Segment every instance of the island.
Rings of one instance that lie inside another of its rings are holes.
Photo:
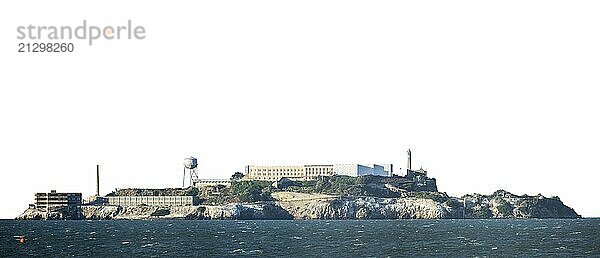
[[[563,204],[559,197],[545,197],[541,195],[515,195],[501,189],[489,195],[470,194],[459,197],[452,197],[443,192],[438,192],[434,179],[424,184],[404,177],[362,176],[357,177],[334,175],[332,176],[320,176],[317,180],[303,181],[296,181],[283,178],[275,182],[252,180],[232,179],[229,184],[208,183],[184,188],[150,189],[118,189],[102,197],[96,196],[86,201],[82,205],[72,206],[65,205],[55,208],[31,206],[16,218],[26,220],[90,220],[181,219],[208,220],[262,220],[307,219],[345,220],[362,219],[469,219],[510,218],[582,218],[573,209]]]
[[[393,164],[343,164],[276,166],[261,166],[247,165],[244,173],[236,172],[228,179],[198,179],[197,158],[191,157],[184,159],[183,184],[181,188],[147,189],[132,188],[118,189],[104,196],[100,195],[100,167],[96,165],[96,194],[83,201],[80,193],[61,193],[54,191],[35,194],[35,203],[15,219],[24,220],[108,220],[119,219],[130,220],[137,219],[260,220],[309,219],[344,220],[363,219],[479,219],[502,218],[582,218],[573,209],[563,204],[559,197],[516,195],[504,190],[498,190],[489,195],[475,194],[453,197],[438,190],[435,178],[430,178],[426,169],[412,169],[412,154],[410,148],[407,152],[407,167],[403,176],[394,174]],[[184,187],[188,179],[190,186]]]

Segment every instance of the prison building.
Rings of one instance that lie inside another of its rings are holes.
[[[339,164],[334,166],[334,171],[336,175],[342,175],[353,176],[353,177],[370,175],[383,176],[392,176],[393,168],[392,164],[386,164],[382,165],[374,164]]]
[[[320,176],[332,176],[334,173],[334,165],[305,165],[304,168],[306,175],[305,173],[304,179],[307,180],[314,180],[318,178]]]
[[[141,205],[154,206],[187,206],[198,205],[200,201],[197,196],[107,196],[107,204],[117,206],[137,206]]]
[[[289,166],[261,166],[249,165],[245,167],[246,173],[244,180],[253,180],[276,181],[282,178],[288,178],[294,180],[309,180],[318,178],[320,176],[329,176],[333,175],[333,165],[311,165]]]
[[[250,165],[246,166],[244,180],[253,180],[276,181],[280,180],[282,178],[287,178],[299,181],[315,180],[321,176],[343,175],[352,176],[378,175],[381,176],[392,176],[392,164],[379,165],[375,164],[366,165],[356,164],[336,164],[334,165],[311,165],[289,166],[262,166]]]
[[[70,210],[81,206],[82,202],[82,193],[59,193],[55,190],[51,190],[50,193],[35,193],[35,208],[43,210],[47,212],[54,211],[66,208]]]

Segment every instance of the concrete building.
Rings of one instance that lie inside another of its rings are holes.
[[[392,164],[379,165],[377,164],[365,164],[367,165],[359,164],[338,164],[334,166],[334,171],[336,175],[359,176],[371,175],[384,176],[392,176]]]
[[[392,164],[379,165],[375,164],[364,165],[360,164],[337,164],[333,165],[311,165],[289,166],[256,166],[252,165],[246,166],[244,180],[254,180],[277,181],[283,178],[288,178],[294,180],[314,180],[321,176],[343,175],[352,176],[377,175],[382,176],[392,176]]]
[[[330,176],[334,174],[334,165],[304,165],[304,172],[305,170],[304,180],[314,180],[318,178],[320,176]]]
[[[198,205],[200,201],[197,196],[107,196],[107,201],[108,205],[123,206],[136,206],[140,205],[155,206],[185,206]]]
[[[333,175],[333,165],[311,165],[289,166],[258,166],[250,165],[246,167],[244,180],[253,180],[276,181],[282,178],[288,178],[294,180],[310,180],[318,178],[320,176],[329,176]]]
[[[199,187],[212,186],[223,185],[227,187],[230,187],[231,185],[231,180],[229,179],[198,179],[198,180],[195,185],[196,187],[201,188]]]
[[[59,193],[52,189],[50,193],[35,193],[35,207],[42,210],[49,211],[53,211],[66,208],[69,209],[74,209],[82,205],[82,193]]]

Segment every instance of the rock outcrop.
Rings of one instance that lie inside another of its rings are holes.
[[[500,190],[491,195],[482,195],[478,194],[466,195],[460,198],[450,197],[442,193],[433,192],[416,194],[398,198],[360,197],[349,196],[345,197],[316,194],[308,194],[289,192],[277,192],[272,194],[274,201],[246,204],[235,203],[215,206],[204,205],[196,206],[165,207],[151,206],[82,206],[78,211],[64,211],[46,212],[35,209],[28,209],[16,219],[85,219],[96,220],[119,219],[277,219],[436,219],[459,218],[578,218],[582,217],[571,208],[564,205],[557,197],[547,198],[540,195],[534,196],[519,196]]]
[[[149,206],[101,206],[83,205],[79,210],[73,211],[68,211],[64,210],[51,212],[47,212],[37,209],[29,208],[22,214],[15,219],[23,220],[55,220],[76,219],[99,220],[126,220],[149,219],[197,219],[201,220],[210,219],[253,219],[257,220],[266,219],[272,220],[279,219],[293,219],[293,217],[279,206],[273,203],[261,203],[257,204],[231,204],[220,206],[177,206],[171,207]]]
[[[86,219],[81,213],[76,210],[60,209],[48,212],[37,209],[29,208],[20,215],[15,219],[22,220],[73,220]]]
[[[557,197],[547,198],[539,194],[535,196],[521,196],[515,195],[503,190],[499,190],[490,195],[484,195],[476,194],[466,195],[455,201],[461,202],[464,210],[464,217],[467,218],[577,218],[581,217],[571,208],[563,204],[561,200]]]

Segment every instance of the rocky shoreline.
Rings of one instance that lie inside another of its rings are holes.
[[[110,220],[167,219],[224,220],[245,220],[318,219],[338,220],[359,219],[462,219],[485,218],[582,218],[573,209],[565,205],[556,197],[548,198],[540,195],[534,196],[519,196],[500,190],[491,195],[472,194],[461,197],[449,197],[443,193],[429,192],[416,196],[389,198],[362,196],[336,196],[287,192],[273,193],[273,200],[253,203],[232,203],[221,205],[178,206],[170,207],[148,206],[102,206],[84,205],[76,211],[61,211],[47,212],[32,208],[28,209],[16,218],[20,220]]]

